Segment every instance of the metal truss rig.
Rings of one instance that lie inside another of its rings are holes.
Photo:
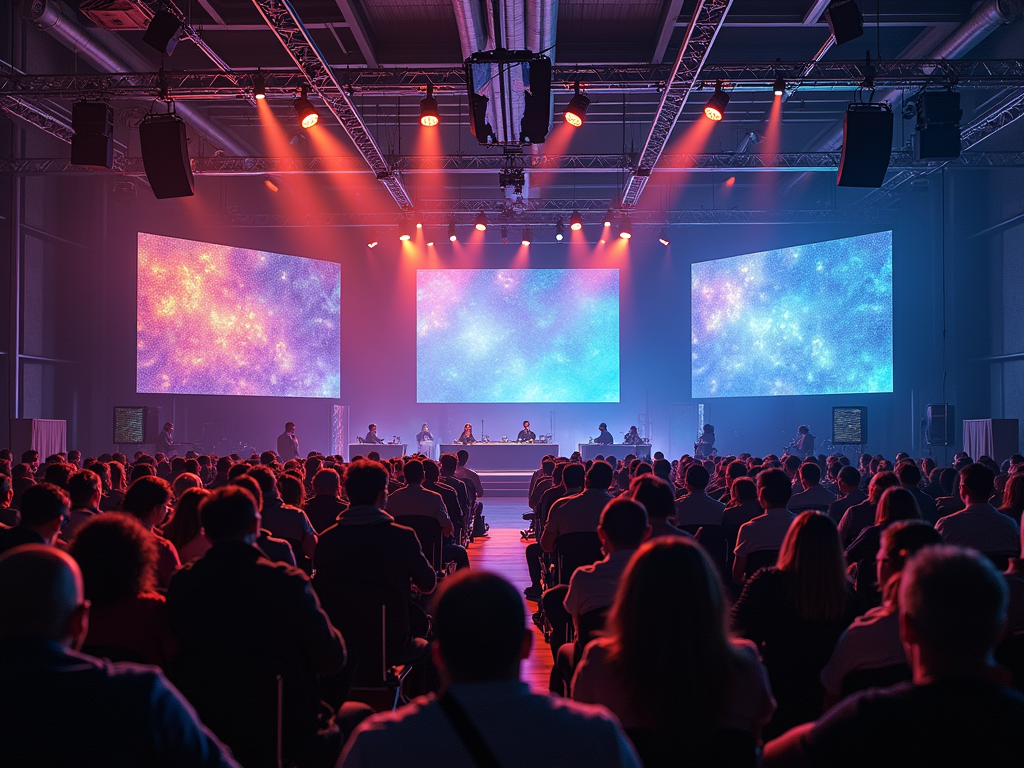
[[[159,97],[164,90],[174,99],[251,99],[251,72],[175,71],[144,73],[48,75],[24,75],[0,67],[0,95],[28,98],[94,99],[143,99]],[[943,86],[991,88],[1024,87],[1024,60],[970,61],[874,61],[876,88]],[[710,87],[720,79],[732,90],[766,90],[780,74],[786,79],[788,87],[827,89],[858,88],[863,80],[863,62],[835,61],[708,65],[701,70],[698,86]],[[465,93],[464,70],[451,68],[377,69],[335,67],[330,70],[344,92],[362,93],[417,94],[432,82],[435,92]],[[577,77],[589,91],[649,91],[664,88],[672,69],[664,65],[554,67],[552,87],[572,90]],[[292,98],[309,79],[301,72],[263,71],[268,98]]]
[[[390,166],[326,59],[317,47],[288,0],[253,0],[254,5],[287,51],[312,90],[321,98],[349,136],[356,148],[378,180],[382,183],[402,210],[412,209],[412,200],[399,176]]]
[[[621,196],[621,206],[626,209],[634,209],[646,185],[686,104],[718,33],[732,4],[732,0],[699,0],[686,32],[684,40],[667,81],[649,133],[638,159],[637,166],[626,179]]]

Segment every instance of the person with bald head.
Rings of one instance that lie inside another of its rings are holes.
[[[108,767],[145,765],[186,766],[238,768],[230,752],[200,723],[192,707],[155,667],[131,664],[113,664],[77,652],[88,631],[89,603],[85,600],[81,573],[73,557],[49,545],[29,544],[13,548],[0,557],[0,713],[0,765],[20,766],[101,765]]]

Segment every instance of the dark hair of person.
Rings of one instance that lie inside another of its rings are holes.
[[[662,728],[673,728],[685,722],[688,729],[719,728],[731,694],[729,683],[739,665],[726,629],[727,602],[719,573],[701,547],[691,540],[667,536],[644,543],[634,555],[622,577],[606,623],[611,644],[609,663],[627,694],[632,710]]]
[[[67,513],[70,508],[70,499],[64,489],[51,483],[43,482],[29,486],[22,494],[19,507],[21,514],[21,525],[34,527],[44,525]]]
[[[730,488],[730,501],[735,503],[751,501],[757,503],[757,487],[755,481],[748,477],[740,477],[733,482]]]
[[[69,479],[67,488],[72,508],[84,507],[97,492],[102,493],[102,482],[100,476],[91,470],[80,470],[72,475]]]
[[[468,462],[469,456],[469,452],[464,449],[460,449],[456,454],[457,460],[459,465],[464,465]]]
[[[133,516],[120,513],[106,513],[87,520],[77,529],[67,551],[78,563],[83,575],[85,596],[96,607],[111,605],[153,590],[156,582],[157,551],[155,541]]]
[[[697,490],[704,490],[707,486],[710,480],[710,475],[707,469],[700,463],[693,463],[687,470],[685,476],[686,485]]]
[[[211,492],[199,505],[199,511],[205,535],[212,543],[241,537],[250,531],[257,515],[256,501],[251,492],[237,485],[220,488]]]
[[[630,485],[629,494],[633,500],[645,507],[649,521],[655,519],[664,520],[675,515],[675,504],[672,490],[668,483],[654,475],[642,475],[633,479]]]
[[[353,506],[374,504],[380,493],[387,489],[388,475],[383,466],[377,462],[366,460],[361,460],[350,464],[347,469],[345,480],[345,488],[350,502]]]
[[[74,466],[61,461],[55,463],[47,464],[44,475],[44,481],[58,486],[67,489],[69,479],[77,470]]]
[[[201,533],[202,525],[199,510],[200,504],[211,492],[203,488],[191,488],[184,491],[175,504],[174,511],[170,519],[163,527],[163,536],[172,542],[179,551]]]
[[[906,460],[898,464],[895,471],[900,481],[904,486],[915,487],[921,482],[922,476],[920,468],[912,461]]]
[[[554,460],[550,458],[543,459],[541,464],[542,474],[545,475],[550,476],[554,470],[555,464]]]
[[[1024,473],[1015,473],[1008,478],[1004,491],[1003,497],[1003,501],[999,509],[1020,522],[1022,510],[1024,510]]]
[[[909,489],[899,486],[895,486],[885,490],[876,506],[875,519],[875,525],[881,525],[886,526],[896,521],[903,520],[921,520],[920,509],[917,500]]]
[[[269,467],[263,466],[258,466],[250,469],[247,474],[255,479],[260,486],[261,491],[264,496],[274,496],[277,492],[276,477],[273,471]]]
[[[525,608],[517,589],[499,576],[481,571],[463,570],[444,580],[433,603],[435,636],[441,656],[453,678],[462,681],[485,681],[514,677],[520,658],[525,631]]]
[[[166,504],[172,497],[171,487],[166,480],[152,476],[143,476],[134,481],[128,489],[122,503],[122,510],[138,517],[144,516],[160,505]]]
[[[856,468],[851,465],[847,465],[840,470],[838,476],[838,480],[848,486],[858,488],[861,481],[861,474]]]
[[[786,508],[792,494],[792,487],[790,479],[781,469],[767,469],[757,474],[757,485],[758,491],[770,508]]]
[[[302,481],[294,475],[290,473],[285,473],[278,478],[277,483],[279,494],[283,503],[297,507],[301,507],[304,502],[304,487]]]
[[[424,465],[422,461],[416,460],[411,460],[406,463],[404,469],[404,474],[408,483],[419,484],[423,482],[424,478]]]
[[[815,485],[820,483],[821,475],[821,470],[818,464],[812,461],[806,461],[799,466],[800,478],[810,485]]]
[[[458,465],[457,457],[453,454],[447,453],[441,455],[439,463],[441,468],[444,473],[449,474],[453,473],[456,469]]]
[[[886,471],[880,471],[873,476],[869,483],[869,498],[873,503],[877,503],[884,491],[890,488],[900,486],[899,479],[894,472]]]
[[[834,621],[842,617],[847,607],[848,584],[844,551],[836,525],[828,516],[814,511],[804,511],[793,521],[784,539],[777,562],[778,569],[790,575],[790,596],[800,618],[805,621],[818,622]]]
[[[324,468],[317,471],[313,478],[312,485],[315,494],[325,494],[336,495],[340,490],[342,482],[339,472],[333,468]]]
[[[257,510],[262,511],[263,505],[263,497],[258,482],[247,474],[243,474],[230,481],[229,486],[242,488],[250,493],[256,502]]]
[[[610,464],[604,461],[594,461],[587,473],[585,482],[588,489],[606,490],[611,486],[613,479],[613,470]]]
[[[110,470],[107,464],[101,461],[96,461],[85,468],[97,474],[101,482],[101,490],[106,491],[111,490],[111,483]],[[75,478],[73,474],[72,479]],[[71,480],[68,481],[70,485]]]
[[[880,547],[890,564],[890,568],[895,572],[901,571],[910,557],[922,548],[943,543],[943,538],[931,525],[921,520],[908,519],[894,522],[887,526],[881,533]]]
[[[584,486],[586,471],[584,465],[573,462],[564,466],[562,472],[562,481],[566,488],[580,488]]]
[[[598,527],[603,530],[611,543],[618,548],[634,549],[642,543],[648,527],[648,515],[645,507],[634,499],[621,496],[609,502],[602,511]]]
[[[962,491],[971,499],[978,502],[986,502],[993,492],[995,473],[988,467],[980,463],[974,463],[966,466],[960,472],[960,483]]]

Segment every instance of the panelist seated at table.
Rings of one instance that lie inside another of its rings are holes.
[[[597,444],[609,445],[614,443],[614,437],[608,430],[606,423],[601,423],[599,426],[599,434],[597,438],[595,438],[593,442]]]
[[[623,441],[624,444],[633,445],[637,445],[642,444],[642,439],[638,432],[637,426],[631,426],[629,433],[626,434]]]
[[[428,425],[424,423],[421,428],[421,430],[416,436],[417,443],[431,442],[435,441],[430,431]]]
[[[368,433],[362,441],[367,444],[383,444],[386,442],[377,435],[377,425],[372,423],[368,427]]]
[[[517,442],[532,442],[536,440],[536,436],[534,432],[530,430],[530,421],[523,421],[523,428],[519,433],[517,437]]]
[[[463,431],[459,437],[453,443],[465,445],[476,443],[477,441],[473,434],[471,423],[466,423]]]

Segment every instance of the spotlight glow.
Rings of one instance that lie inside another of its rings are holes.
[[[581,231],[583,224],[583,218],[578,210],[574,210],[570,217],[570,229],[573,231]]]
[[[450,222],[448,229],[448,238],[450,242],[455,242],[458,240],[456,226],[454,222]]]
[[[475,221],[474,226],[476,230],[482,232],[486,231],[488,224],[488,220],[485,212],[481,210],[477,217]]]
[[[716,85],[715,91],[706,103],[704,110],[705,116],[713,122],[717,122],[722,120],[724,116],[725,110],[730,100],[730,96],[723,91],[721,80]]]

